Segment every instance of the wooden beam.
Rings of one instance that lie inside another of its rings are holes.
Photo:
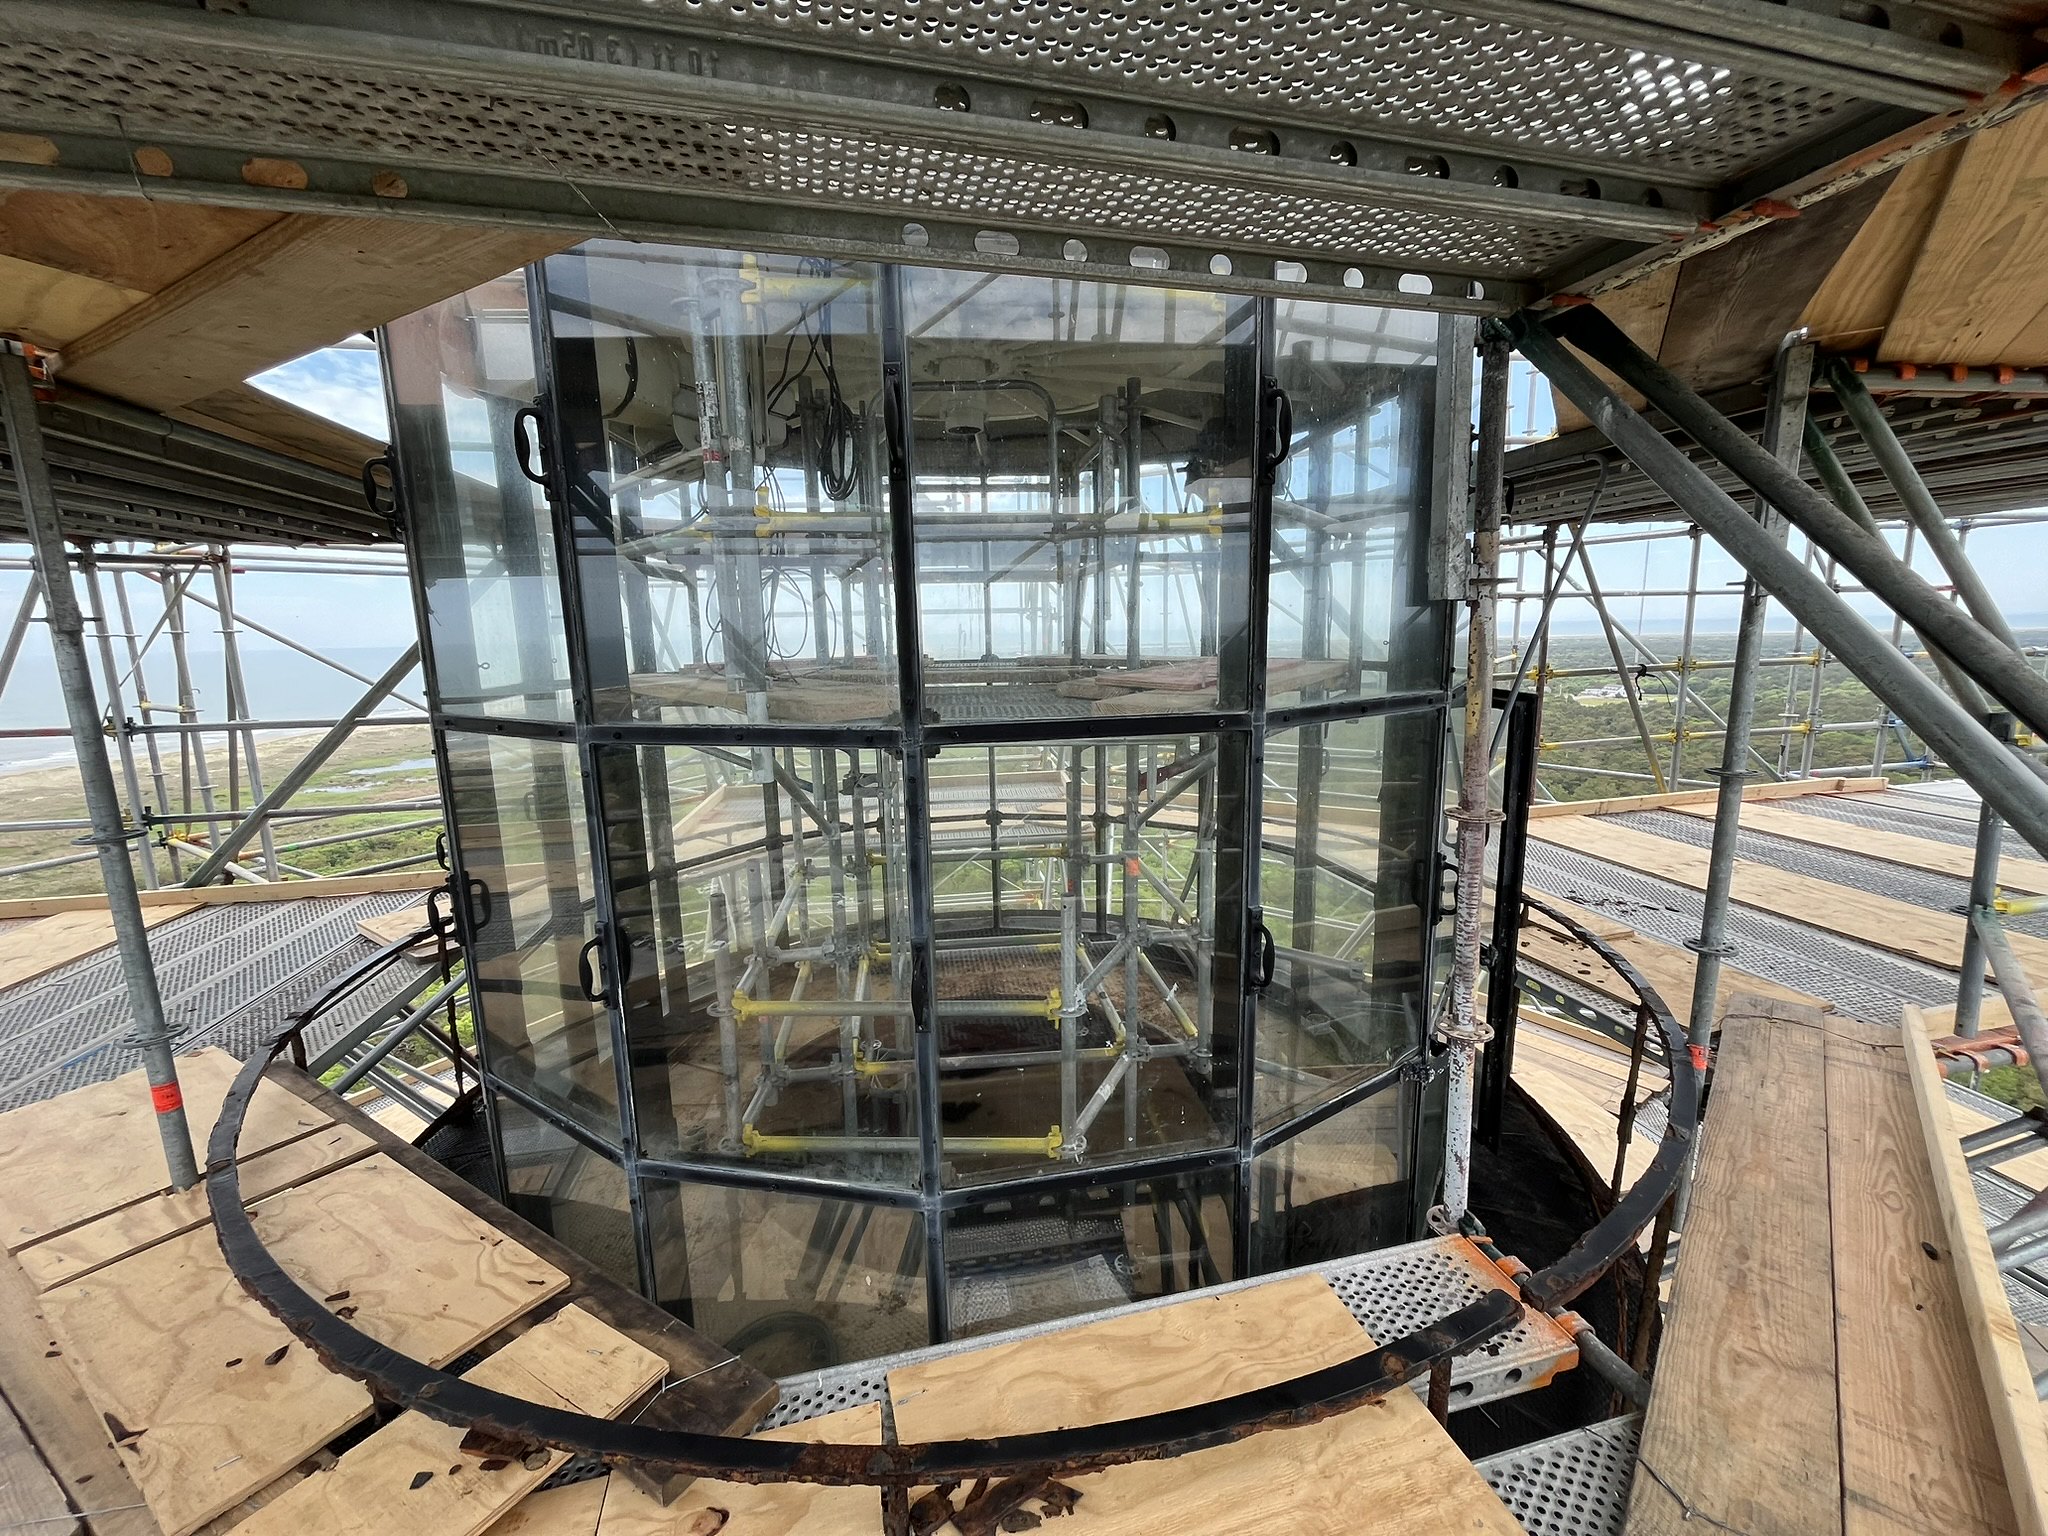
[[[1964,1158],[1941,1073],[1928,1046],[1925,1024],[1916,1008],[1907,1005],[1902,1035],[1919,1127],[1930,1164],[1949,1255],[1953,1263],[1973,1353],[1992,1422],[2019,1531],[2025,1536],[2048,1536],[2048,1420],[2036,1395],[2024,1346],[1994,1258],[1970,1171]]]
[[[1705,1130],[1687,1228],[1638,1456],[1627,1529],[1636,1536],[1693,1536],[1702,1529],[1741,1531],[1747,1536],[1809,1536],[1843,1529],[1835,1339],[1832,1328],[1830,1223],[1826,1180],[1828,1137],[1824,1041],[1814,1009],[1744,996],[1724,1019],[1711,1116]]]
[[[382,219],[291,214],[279,219],[148,299],[69,345],[61,355],[62,380],[156,410],[174,410],[242,384],[251,375],[464,291],[574,243],[557,234]]]
[[[447,872],[437,868],[362,875],[193,888],[173,888],[139,893],[142,907],[169,906],[188,911],[191,907],[275,902],[387,893],[427,891],[447,883]],[[61,913],[107,911],[107,900],[104,894],[0,899],[0,919],[45,917]]]
[[[1618,814],[1632,811],[1714,804],[1718,797],[1718,789],[1703,789],[1580,801],[1548,802],[1531,806],[1530,816],[1533,821],[1562,817]],[[1873,793],[1888,789],[1888,780],[1881,778],[1834,777],[1762,783],[1745,787],[1744,802],[1798,798],[1812,795]]]

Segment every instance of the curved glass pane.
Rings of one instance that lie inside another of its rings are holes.
[[[645,1154],[894,1185],[915,1184],[919,1172],[900,759],[892,754],[782,746],[703,748],[601,748],[597,756],[609,838],[606,860],[627,963],[623,1006],[641,1143]]]
[[[1250,439],[1256,405],[1255,304],[1211,293],[912,268],[902,273],[911,409],[918,594],[928,704],[941,721],[1145,714],[1246,707],[1243,662],[1251,494]]]
[[[1255,1270],[1261,1273],[1325,1261],[1405,1241],[1412,1235],[1408,1173],[1410,1134],[1408,1095],[1397,1085],[1338,1112],[1254,1158],[1252,1169],[1252,1256]]]
[[[581,983],[578,960],[595,931],[595,904],[582,776],[575,746],[564,742],[449,732],[444,739],[452,801],[449,813],[463,872],[472,885],[472,946],[469,954],[487,1069],[615,1143],[620,1133],[611,1023],[602,1005],[590,1001]]]
[[[1443,688],[1446,659],[1442,604],[1428,600],[1426,566],[1438,383],[1438,317],[1432,313],[1289,299],[1275,307],[1277,378],[1292,408],[1294,438],[1275,485],[1269,609],[1267,684],[1270,707]]]
[[[1275,735],[1267,744],[1262,866],[1263,917],[1277,944],[1273,983],[1258,994],[1258,1118],[1263,1129],[1393,1065],[1420,1045],[1425,1025],[1428,936],[1425,921],[1431,838],[1439,820],[1435,792],[1442,716],[1433,709],[1313,725]]]
[[[515,273],[391,324],[384,347],[397,453],[402,468],[408,552],[423,604],[422,621],[440,709],[450,712],[551,720],[571,718],[567,636],[550,513],[538,487],[522,473],[514,417],[535,402],[535,368],[524,275]]]
[[[875,268],[860,264],[597,242],[545,264],[557,392],[569,451],[570,510],[594,709],[600,720],[890,722],[897,714]]]

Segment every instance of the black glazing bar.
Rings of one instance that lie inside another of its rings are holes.
[[[1489,1147],[1499,1150],[1508,1084],[1512,1072],[1520,992],[1516,981],[1520,920],[1528,838],[1528,814],[1533,795],[1539,731],[1540,696],[1516,692],[1496,697],[1496,704],[1507,711],[1507,728],[1501,792],[1502,823],[1500,827],[1494,883],[1494,920],[1488,955],[1487,1022],[1491,1033],[1482,1064],[1476,1131]]]

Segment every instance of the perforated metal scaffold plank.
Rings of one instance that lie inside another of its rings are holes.
[[[1850,158],[1932,115],[1991,110],[2029,47],[2023,29],[1896,4],[1871,15],[1807,2],[1518,0],[1470,9],[1386,1],[1335,11],[1301,1],[995,0],[974,7],[919,0],[481,0],[250,0],[206,9],[136,0],[0,2],[0,124],[51,145],[0,169],[5,181],[134,194],[137,144],[151,147],[152,196],[487,220],[723,243],[1246,288],[1391,293],[1442,307],[1485,310],[1519,302],[1561,277],[1665,250],[1760,195],[1804,177],[1882,173]],[[244,176],[250,158],[290,160],[283,175]]]

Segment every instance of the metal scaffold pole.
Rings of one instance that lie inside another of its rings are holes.
[[[1477,1053],[1489,1033],[1476,1008],[1488,831],[1499,815],[1492,809],[1490,783],[1495,591],[1505,496],[1504,455],[1510,370],[1508,337],[1498,325],[1487,325],[1480,335],[1481,372],[1472,556],[1469,571],[1469,629],[1461,787],[1458,811],[1458,884],[1449,1015],[1437,1033],[1447,1048],[1448,1086],[1443,1212],[1446,1229],[1454,1229],[1468,1207]]]
[[[143,1059],[172,1186],[180,1190],[195,1186],[199,1176],[180,1092],[172,1044],[149,947],[112,769],[100,744],[101,730],[84,636],[84,624],[64,549],[27,357],[10,346],[0,353],[0,393],[20,498],[43,593],[55,663],[75,746],[91,830],[106,887],[117,950],[137,1027],[133,1040]]]

